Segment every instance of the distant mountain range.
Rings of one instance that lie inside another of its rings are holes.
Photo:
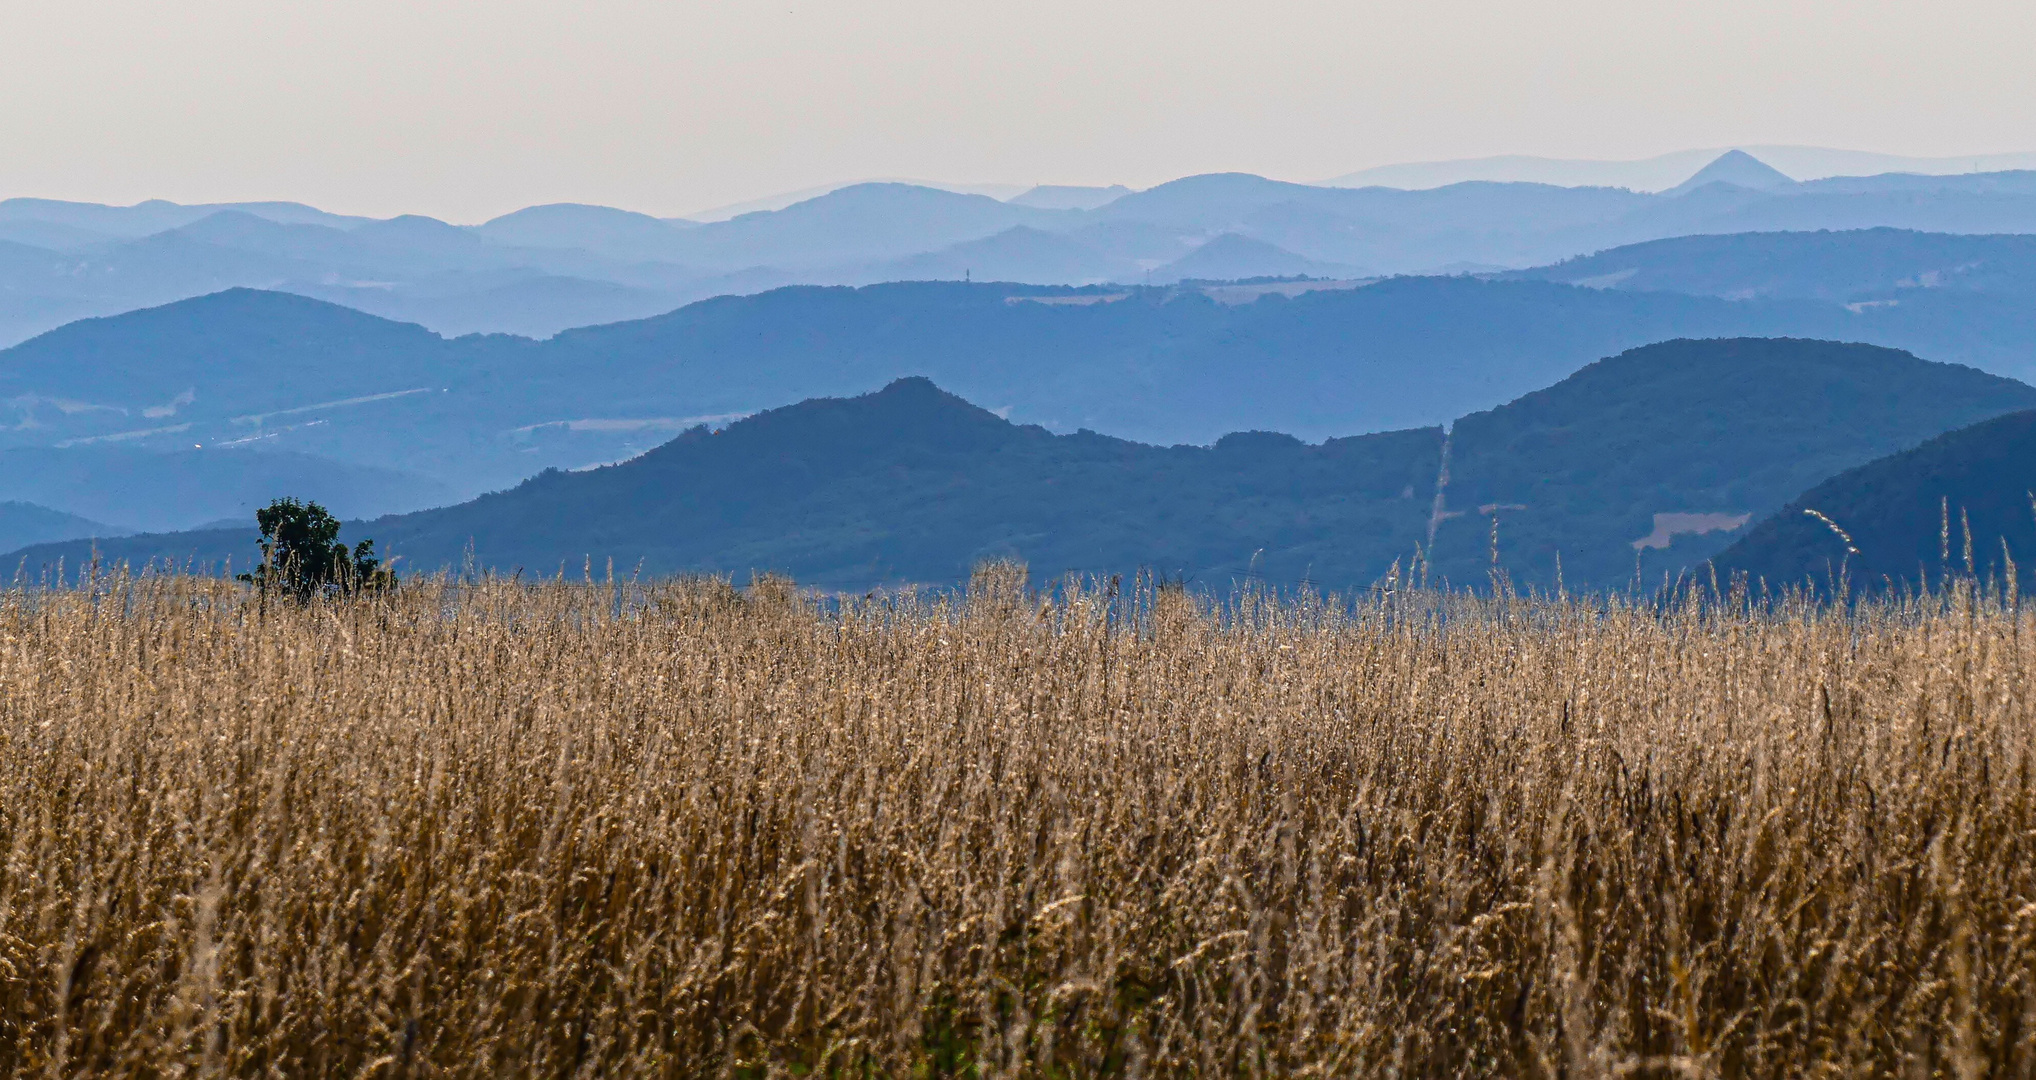
[[[1154,447],[1085,432],[1063,435],[1010,422],[914,377],[857,398],[804,401],[714,429],[702,425],[626,463],[579,472],[547,472],[512,489],[458,505],[348,526],[420,571],[464,562],[546,575],[614,564],[620,573],[784,571],[810,584],[846,589],[959,579],[979,557],[1023,557],[1037,574],[1126,572],[1140,567],[1219,586],[1244,575],[1345,588],[1371,584],[1393,566],[1460,584],[1481,584],[1495,565],[1519,582],[1614,588],[1693,567],[1817,479],[1984,418],[2036,406],[2036,387],[1884,349],[1814,340],[1669,341],[1605,359],[1550,387],[1454,424],[1307,443],[1288,435],[1245,431],[1204,446]],[[253,558],[253,531],[247,527],[33,547],[8,559],[36,568],[87,557],[211,566]]]
[[[701,422],[717,423],[793,401],[847,394],[915,373],[1022,422],[1065,433],[1085,428],[1155,444],[1208,443],[1229,430],[1282,430],[1310,440],[1434,424],[1497,405],[1567,376],[1594,358],[1666,338],[1782,335],[1890,342],[1939,359],[1982,360],[2000,374],[2027,373],[2036,332],[2026,305],[1935,289],[1933,304],[1859,308],[1796,299],[1751,301],[1460,277],[1391,279],[1367,285],[1294,282],[1244,286],[1061,289],[953,283],[901,283],[856,289],[801,287],[702,302],[654,319],[569,331],[543,343],[504,335],[445,340],[423,329],[289,294],[240,290],[68,326],[0,353],[0,447],[175,449],[204,454],[273,449],[427,478],[463,497],[512,484],[547,467],[579,468],[636,455]]]
[[[2036,235],[1962,235],[1879,228],[1849,231],[1777,232],[1686,236],[1648,242],[1582,256],[1543,267],[1497,275],[1500,280],[1549,280],[1592,287],[1716,296],[1731,299],[1778,298],[1830,300],[1844,303],[1913,301],[1927,298],[1933,289],[2023,297],[2036,296]]]
[[[1323,181],[1324,186],[1357,187],[1377,186],[1418,189],[1472,181],[1545,183],[1554,185],[1622,187],[1640,191],[1662,191],[1676,186],[1729,149],[1689,149],[1633,160],[1560,159],[1527,155],[1511,155],[1378,166]],[[2012,170],[2036,169],[2036,152],[1947,157],[1918,157],[1795,145],[1754,145],[1737,148],[1796,180],[1895,173],[1943,175]]]
[[[2036,380],[2036,250],[2029,238],[1872,231],[1696,237],[1640,245],[1505,278],[1272,281],[1263,284],[1061,288],[926,282],[847,288],[795,287],[698,303],[651,319],[573,330],[543,342],[503,335],[453,338],[292,294],[239,290],[71,325],[0,353],[0,448],[220,451],[284,449],[351,468],[389,469],[457,498],[507,486],[548,467],[580,468],[639,454],[685,428],[917,374],[1023,422],[1062,432],[1087,428],[1149,443],[1208,443],[1228,430],[1282,430],[1310,440],[1433,424],[1498,405],[1572,373],[1595,357],[1675,337],[1780,336],[1865,341]],[[49,505],[130,528],[162,525],[74,505]],[[1219,277],[1236,266],[1182,263],[1181,277]],[[1252,240],[1213,241],[1210,262],[1225,249],[1249,254]]]
[[[470,228],[419,217],[354,219],[291,203],[110,207],[32,200],[0,202],[0,326],[111,308],[0,352],[0,542],[185,529],[246,515],[278,494],[316,498],[351,518],[417,511],[512,487],[546,469],[584,470],[637,457],[702,424],[712,431],[792,402],[843,397],[915,375],[1048,440],[1097,431],[1179,463],[1237,431],[1273,431],[1348,450],[1358,433],[1454,428],[1444,510],[1418,528],[1429,568],[1458,577],[1488,565],[1493,517],[1511,566],[1530,577],[1596,581],[1685,565],[1738,535],[1731,529],[1838,470],[2022,403],[1994,380],[1957,399],[1941,380],[1915,390],[1933,405],[1910,416],[1861,403],[1801,345],[1771,374],[1759,348],[1707,352],[1667,399],[1668,376],[1632,381],[1629,405],[1665,417],[1643,444],[1620,443],[1638,419],[1593,428],[1617,409],[1605,390],[1587,422],[1548,409],[1612,378],[1591,359],[1674,338],[1789,338],[1861,341],[2036,382],[2036,172],[1838,177],[1798,182],[1752,154],[1721,154],[1663,193],[1475,181],[1426,190],[1316,188],[1236,174],[1193,177],[1149,189],[1045,188],[988,195],[895,183],[851,185],[780,207],[695,223],[571,203],[529,208]],[[1770,396],[1822,396],[1831,415],[1850,409],[1857,438],[1798,446],[1777,435],[1712,430],[1705,378],[1733,383],[1754,417]],[[1720,470],[1714,482],[1636,480],[1656,444]],[[1662,434],[1680,426],[1746,449],[1739,459]],[[1214,573],[1226,538],[1168,556]],[[1461,257],[1450,277],[1380,274],[1442,257]],[[848,575],[891,564],[868,552],[824,572]],[[1384,534],[1403,535],[1403,505],[1378,503]],[[1356,576],[1378,550],[1330,564]],[[1803,228],[1863,221],[1937,227]],[[521,331],[447,337],[426,327]],[[1873,350],[1830,362],[1873,370]],[[1618,474],[1617,491],[1573,479]],[[1595,471],[1571,452],[1623,465]],[[791,280],[888,283],[784,286]],[[683,546],[659,555],[694,566]],[[1882,381],[1907,386],[1898,362]]]
[[[335,215],[290,202],[185,206],[157,201],[124,208],[23,198],[0,202],[0,345],[79,319],[157,305],[238,286],[294,292],[454,334],[495,331],[542,338],[567,328],[651,316],[699,299],[799,283],[856,285],[897,280],[998,280],[1032,284],[1165,283],[1185,278],[1378,275],[1529,267],[1647,240],[1700,233],[1889,227],[1960,233],[2036,232],[2036,173],[2009,171],[1946,177],[1899,173],[1798,182],[1736,150],[1658,194],[1617,188],[1474,180],[1418,190],[1301,185],[1237,173],[1190,177],[1136,192],[1112,188],[1036,188],[1008,198],[901,183],[865,183],[707,223],[663,219],[606,207],[566,204],[532,207],[468,228],[411,215],[382,221]]]

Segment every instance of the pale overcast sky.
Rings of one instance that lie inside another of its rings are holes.
[[[292,199],[350,213],[420,212],[468,223],[530,203],[583,200],[667,215],[857,177],[1145,185],[1196,172],[1238,170],[1310,181],[1390,162],[1503,154],[1630,159],[1693,146],[1792,142],[1928,156],[2036,150],[2036,5],[2024,0],[1629,0],[1202,3],[1198,0],[987,3],[892,0],[680,3],[382,0],[0,1],[0,193],[107,201]]]

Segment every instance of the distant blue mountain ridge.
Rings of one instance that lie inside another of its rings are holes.
[[[905,375],[921,375],[1013,419],[1063,433],[1085,428],[1159,445],[1207,443],[1230,430],[1279,430],[1312,440],[1449,422],[1559,380],[1599,357],[1671,337],[1787,336],[1876,342],[2014,377],[2036,377],[2036,311],[2019,296],[1949,288],[1911,289],[1895,304],[1853,304],[1785,296],[1744,300],[1544,281],[1450,277],[1278,282],[1254,286],[1095,286],[1080,288],[926,282],[850,287],[794,287],[700,302],[653,318],[571,330],[543,342],[501,334],[445,339],[421,327],[286,293],[238,290],[67,326],[0,353],[0,448],[279,451],[421,478],[461,497],[512,484],[547,467],[580,468],[638,455],[697,423],[715,423],[809,398],[845,395]]]
[[[419,509],[510,486],[546,468],[580,469],[638,456],[687,429],[920,374],[1017,422],[1064,434],[1087,429],[1155,445],[1208,444],[1226,432],[1275,429],[1312,441],[1438,424],[1494,407],[1624,349],[1676,337],[1791,336],[1877,343],[2023,380],[2036,376],[2036,235],[1881,228],[1676,234],[1533,266],[1446,277],[1395,277],[1319,254],[1447,242],[1458,253],[1580,239],[1610,229],[1682,227],[1792,213],[1945,215],[2007,220],[2036,193],[2036,174],[1846,178],[1797,183],[1728,156],[1676,196],[1484,182],[1427,191],[1317,189],[1234,174],[1191,178],[1139,192],[1047,191],[1026,205],[899,184],[847,188],[786,208],[703,225],[575,204],[535,207],[468,229],[420,217],[350,220],[292,204],[109,207],[16,200],[0,205],[0,229],[40,229],[66,250],[0,240],[0,314],[121,302],[139,309],[71,323],[0,353],[0,450],[16,463],[0,493],[110,531],[175,529],[242,514],[274,494],[313,494],[351,516]],[[871,254],[858,268],[716,270],[711,260],[750,241],[792,260],[800,250]],[[892,280],[858,287],[777,285],[799,275]],[[455,317],[468,327],[527,331],[447,337],[426,327]],[[901,235],[942,240],[997,229],[914,255]],[[694,288],[725,295],[677,306]],[[1014,284],[1025,275],[1085,285]]]
[[[155,200],[126,208],[28,198],[0,201],[0,345],[79,319],[152,306],[237,286],[282,290],[332,301],[451,334],[500,332],[542,338],[571,327],[651,316],[699,299],[795,284],[860,284],[931,279],[1066,285],[1161,282],[1219,275],[1188,263],[1202,246],[1221,240],[1230,252],[1198,256],[1228,276],[1364,276],[1531,267],[1643,241],[1694,234],[1886,227],[1957,233],[2036,233],[2036,172],[1940,176],[1900,174],[1793,182],[1744,153],[1733,151],[1666,193],[1481,180],[1425,189],[1316,187],[1236,173],[1189,177],[1144,190],[1041,188],[1007,200],[893,182],[850,185],[784,207],[701,224],[581,204],[538,205],[466,228],[411,215],[383,221],[331,214],[295,203],[181,205]]]

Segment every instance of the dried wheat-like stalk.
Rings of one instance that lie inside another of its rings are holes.
[[[1031,591],[1020,567],[987,566],[966,596],[818,602],[784,584],[412,584],[389,596],[299,606],[192,577],[122,578],[0,594],[0,1066],[5,1075],[1406,1075],[1581,1076],[2026,1075],[2036,1067],[2036,806],[2030,786],[2032,641],[2015,606],[1964,589],[1848,611],[1698,598],[1667,606],[1376,591],[1353,603],[1245,592],[1218,606],[1170,586]]]

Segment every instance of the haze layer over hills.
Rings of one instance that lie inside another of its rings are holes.
[[[1473,180],[1427,189],[1316,187],[1236,173],[1189,177],[1146,190],[1041,188],[1008,199],[899,183],[852,184],[789,205],[706,223],[662,219],[613,208],[567,204],[532,207],[468,228],[411,215],[378,222],[287,203],[182,206],[158,201],[120,208],[28,198],[0,202],[0,345],[77,319],[151,306],[238,286],[281,290],[331,301],[447,333],[502,332],[541,337],[572,327],[650,316],[694,300],[794,283],[851,284],[924,279],[999,280],[1038,284],[1167,283],[1183,279],[1306,275],[1337,277],[1534,266],[1638,241],[1698,233],[1886,226],[1948,232],[2036,232],[2036,172],[1945,175],[1890,174],[1797,182],[1736,151],[1664,192]]]

